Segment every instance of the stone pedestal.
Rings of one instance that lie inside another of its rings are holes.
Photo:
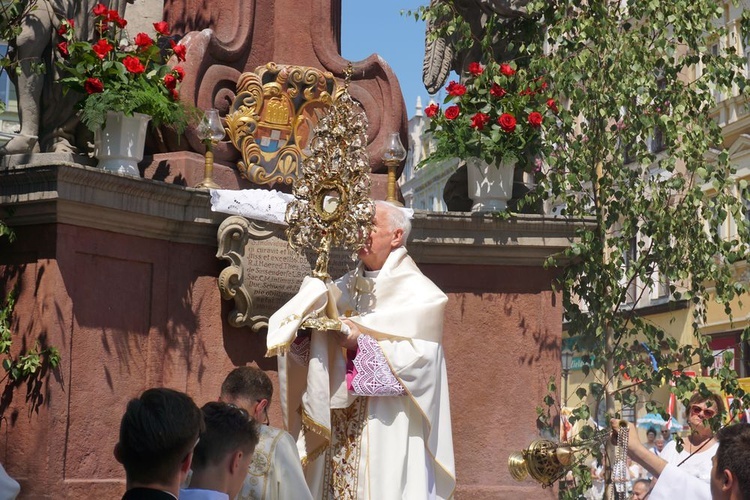
[[[39,339],[60,349],[61,363],[40,388],[3,386],[0,461],[22,485],[24,498],[116,498],[124,491],[124,472],[112,455],[120,418],[128,400],[150,386],[165,386],[188,392],[199,405],[217,398],[221,381],[233,366],[255,363],[269,371],[276,384],[275,359],[265,358],[265,334],[230,326],[225,318],[233,305],[220,297],[216,279],[224,264],[216,258],[216,231],[224,216],[210,211],[208,193],[175,184],[122,176],[62,161],[56,164],[19,165],[0,169],[0,206],[2,217],[17,233],[16,243],[0,243],[0,293],[18,285],[18,301],[13,319],[14,353]],[[422,268],[449,295],[445,333],[458,483],[457,498],[554,498],[554,492],[532,483],[514,483],[507,471],[507,455],[527,445],[537,435],[535,407],[542,400],[549,377],[558,378],[562,311],[560,297],[549,289],[553,273],[542,268],[543,258],[570,245],[575,225],[557,220],[528,215],[506,221],[463,213],[440,214],[416,213],[410,251]],[[278,403],[271,406],[271,424],[280,422]]]

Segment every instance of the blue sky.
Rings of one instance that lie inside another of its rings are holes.
[[[359,61],[374,53],[378,54],[392,67],[398,78],[405,100],[408,117],[413,116],[417,96],[421,96],[423,107],[429,102],[429,96],[422,83],[422,64],[424,52],[424,23],[413,18],[400,15],[401,10],[415,10],[418,6],[427,4],[428,0],[342,0],[342,56],[348,60]]]

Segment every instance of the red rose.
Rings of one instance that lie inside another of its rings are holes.
[[[506,63],[502,63],[500,66],[500,71],[503,75],[507,76],[511,76],[515,74],[516,72],[510,65]]]
[[[466,92],[466,87],[463,85],[452,80],[446,88],[449,95],[456,96],[463,96]]]
[[[185,77],[185,73],[184,69],[180,66],[177,66],[173,68],[174,73],[176,73],[176,76],[178,81],[182,81]]]
[[[503,131],[510,133],[514,132],[516,127],[516,118],[511,114],[507,113],[503,113],[498,119],[497,121]]]
[[[112,51],[113,47],[107,40],[101,39],[97,43],[92,45],[92,49],[100,59],[104,59],[105,56],[111,51]]]
[[[186,55],[186,46],[177,44],[172,40],[170,40],[171,47],[173,51],[173,52],[177,57],[179,62],[180,61],[185,61]]]
[[[490,94],[494,97],[499,98],[501,98],[507,94],[507,91],[503,88],[496,84],[494,82],[490,90]]]
[[[480,63],[476,62],[473,62],[469,64],[468,68],[469,74],[470,72],[473,76],[477,76],[481,74],[483,74],[482,73],[484,69]]]
[[[92,10],[92,13],[96,16],[103,16],[107,15],[108,10],[106,6],[100,3],[101,4],[97,4]]]
[[[117,24],[119,28],[123,29],[125,28],[127,24],[127,20],[126,20],[123,18],[119,17],[113,21]]]
[[[445,117],[449,120],[453,120],[458,117],[460,113],[460,109],[458,105],[454,105],[449,107],[445,110]]]
[[[484,126],[488,123],[490,119],[489,115],[479,112],[474,115],[471,119],[471,127],[472,127],[478,130],[483,130]]]
[[[163,81],[164,84],[167,89],[171,90],[176,88],[177,80],[174,75],[170,74],[168,74],[164,76]]]
[[[179,92],[175,89],[171,89],[170,92],[170,94],[172,98],[174,101],[178,101],[179,99]]]
[[[160,34],[165,36],[169,36],[169,27],[167,22],[165,21],[159,21],[161,22],[153,23],[153,26],[156,32]]]
[[[57,44],[57,48],[61,55],[66,59],[69,55],[68,46],[67,42],[61,42]]]
[[[130,56],[126,56],[122,62],[125,67],[130,73],[135,74],[139,74],[145,72],[145,66],[141,62],[138,57]]]
[[[433,103],[428,106],[425,110],[425,115],[430,118],[432,118],[437,115],[440,109],[438,105]]]
[[[92,94],[99,93],[103,92],[104,88],[103,84],[101,80],[97,78],[87,78],[84,84],[84,88],[87,94]]]
[[[547,107],[555,113],[559,112],[558,111],[558,108],[556,103],[554,99],[553,98],[549,98],[546,103]]]
[[[120,18],[119,14],[117,10],[109,10],[107,13],[107,21],[112,22],[117,22]]]
[[[151,46],[154,42],[151,37],[144,33],[138,33],[134,40],[135,44],[141,49],[145,49]]]
[[[58,28],[57,33],[61,36],[63,36],[68,33],[69,30],[74,28],[74,19],[66,19],[68,20],[63,20],[61,26]]]
[[[541,126],[543,119],[542,115],[538,112],[534,112],[530,113],[528,117],[528,122],[531,126],[535,128],[539,128]]]

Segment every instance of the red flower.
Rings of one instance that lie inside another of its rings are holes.
[[[175,89],[171,89],[170,92],[170,94],[172,98],[174,101],[178,101],[179,99],[179,92]]]
[[[528,95],[530,96],[535,94],[535,92],[530,89],[532,88],[528,87],[526,89],[519,92],[520,97],[521,96],[525,96]]]
[[[173,68],[174,73],[176,73],[176,76],[178,81],[182,81],[185,77],[185,73],[184,69],[180,66],[177,66]]]
[[[511,76],[515,74],[516,72],[510,65],[506,63],[502,63],[500,66],[500,71],[503,75],[507,76]]]
[[[104,58],[109,52],[113,50],[113,46],[106,40],[102,39],[97,42],[97,43],[92,45],[92,49],[100,59],[104,59]]]
[[[163,81],[164,84],[167,89],[171,90],[176,88],[177,80],[175,76],[171,74],[168,74],[164,76]]]
[[[432,118],[438,114],[440,108],[437,104],[433,103],[428,106],[425,110],[425,115],[430,118]]]
[[[107,13],[107,21],[110,22],[117,22],[120,18],[119,14],[117,10],[109,10]]]
[[[541,113],[535,111],[535,112],[530,113],[528,117],[528,122],[532,127],[537,128],[541,127],[541,126],[543,119]]]
[[[66,19],[68,20],[63,20],[61,26],[59,27],[57,31],[58,35],[63,36],[68,33],[69,30],[74,28],[74,19]]]
[[[449,95],[456,96],[463,96],[466,92],[466,87],[463,85],[454,81],[451,81],[446,88]]]
[[[453,120],[458,117],[460,113],[460,109],[458,105],[454,105],[449,107],[445,110],[445,117],[449,120]]]
[[[482,73],[484,69],[480,63],[476,62],[473,62],[469,64],[468,68],[469,74],[470,72],[473,76],[477,76],[481,74],[483,74]]]
[[[138,33],[134,39],[134,43],[142,50],[147,48],[153,45],[154,41],[147,34],[143,33]]]
[[[503,131],[510,133],[514,132],[516,127],[516,118],[511,114],[507,113],[503,113],[498,119],[498,123]]]
[[[87,94],[92,94],[99,93],[103,92],[104,88],[103,84],[101,80],[97,78],[87,78],[84,84],[84,88]]]
[[[126,56],[122,62],[125,67],[130,73],[135,74],[139,74],[145,72],[145,66],[141,62],[138,57],[132,56]]]
[[[126,27],[128,21],[123,18],[119,17],[113,21],[118,25],[118,27],[122,29]]]
[[[107,15],[108,11],[106,6],[100,3],[101,4],[97,4],[92,10],[92,13],[96,16],[103,16]]]
[[[167,22],[165,21],[159,21],[161,22],[153,23],[153,26],[156,32],[160,34],[165,36],[169,36],[169,27]]]
[[[503,88],[496,84],[494,82],[490,90],[490,94],[494,97],[499,98],[501,98],[507,94],[507,91]]]
[[[68,46],[67,42],[61,42],[57,44],[57,48],[58,50],[65,59],[69,56]]]
[[[556,103],[554,99],[552,98],[551,98],[547,100],[546,104],[549,109],[553,111],[553,113],[557,113],[558,112],[558,108]]]
[[[186,46],[177,44],[172,40],[170,40],[171,47],[174,53],[177,57],[179,61],[185,61],[186,55],[186,50],[187,50]]]
[[[489,115],[479,112],[474,115],[471,119],[471,127],[472,127],[478,130],[483,130],[484,126],[488,123],[490,119]]]

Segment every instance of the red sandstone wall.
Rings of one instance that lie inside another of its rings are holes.
[[[215,257],[215,248],[153,240],[66,225],[49,225],[17,228],[18,242],[0,249],[0,286],[6,290],[18,282],[20,292],[14,325],[22,340],[16,340],[16,348],[42,335],[61,350],[62,363],[43,389],[43,400],[37,409],[30,409],[27,386],[16,387],[9,402],[7,390],[2,399],[3,419],[0,429],[0,459],[11,475],[21,481],[24,498],[115,498],[124,490],[123,471],[112,455],[120,418],[128,400],[148,387],[163,385],[190,393],[199,405],[216,398],[222,378],[233,366],[255,363],[268,370],[275,370],[275,360],[264,358],[265,338],[227,325],[224,319],[230,305],[221,301],[215,279],[222,265]],[[423,265],[423,269],[449,296],[445,333],[458,483],[457,498],[478,500],[506,498],[552,498],[554,493],[531,483],[515,483],[507,473],[508,454],[525,446],[536,436],[535,411],[550,376],[558,376],[561,311],[558,298],[549,289],[551,274],[538,268],[438,265]],[[272,423],[280,421],[277,404],[271,410]]]

